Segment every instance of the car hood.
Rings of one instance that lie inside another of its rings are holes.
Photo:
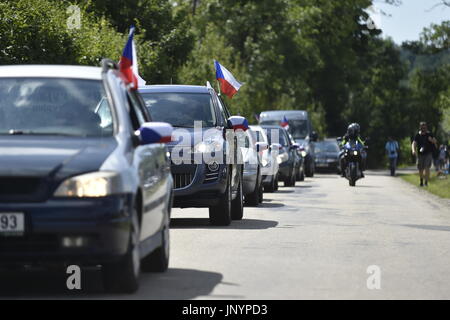
[[[76,138],[58,137],[14,136],[0,137],[0,176],[7,177],[46,177],[58,180],[81,173],[90,172],[98,170],[106,159],[116,147],[118,142],[113,138]]]

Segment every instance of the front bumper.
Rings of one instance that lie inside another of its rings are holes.
[[[174,175],[174,179],[176,182],[179,176],[188,174],[192,176],[186,186],[179,187],[174,189],[174,202],[173,206],[182,208],[191,207],[210,207],[218,204],[220,196],[224,193],[227,185],[227,181],[228,169],[227,165],[221,164],[216,172],[211,172],[206,164],[182,164],[178,165],[172,165],[172,174]]]
[[[25,217],[25,233],[20,236],[0,236],[0,264],[5,265],[20,263],[27,264],[78,263],[84,265],[95,265],[118,260],[125,254],[128,247],[131,222],[130,214],[132,205],[132,195],[122,195],[93,199],[52,199],[42,203],[0,203],[0,212],[23,212]],[[77,247],[68,247],[63,245],[64,237],[82,237],[85,241],[83,246]]]

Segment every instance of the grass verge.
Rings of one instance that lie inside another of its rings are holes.
[[[433,172],[428,183],[428,187],[424,187],[424,189],[440,197],[450,199],[450,175],[446,179],[438,178],[435,172]],[[414,185],[416,185],[419,189],[419,183],[420,181],[418,173],[414,174],[398,174],[402,179]]]

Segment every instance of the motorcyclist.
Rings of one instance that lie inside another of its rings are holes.
[[[347,132],[342,139],[340,144],[341,150],[349,140],[355,140],[359,142],[364,148],[365,144],[364,142],[360,136],[360,127],[358,123],[353,123],[348,126],[347,131]],[[344,154],[344,153],[343,149],[340,154],[341,173],[342,177],[345,177],[345,170],[347,165]],[[364,175],[363,172],[365,169],[365,161],[361,158],[362,159],[360,165],[361,171],[361,175],[364,179]]]

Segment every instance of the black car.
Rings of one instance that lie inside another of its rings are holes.
[[[19,267],[23,265],[52,266],[57,265],[102,266],[105,289],[112,291],[133,292],[138,289],[139,271],[163,271],[167,269],[169,256],[169,217],[171,208],[173,183],[166,147],[162,142],[171,138],[172,128],[169,124],[151,122],[142,99],[137,92],[129,89],[116,65],[110,61],[104,61],[103,68],[72,66],[0,66],[0,266]]]
[[[315,155],[316,153],[315,166],[317,171],[328,171],[340,173],[340,168],[339,159],[340,149],[336,139],[326,139],[315,143]]]
[[[234,129],[248,127],[247,121],[241,117],[231,117],[228,109],[212,87],[208,86],[168,85],[154,85],[142,87],[139,90],[145,101],[149,112],[154,120],[169,122],[175,128],[174,135],[174,141],[169,145],[172,161],[172,173],[175,181],[174,200],[174,207],[208,207],[210,222],[215,225],[229,225],[232,220],[239,220],[243,218],[243,167],[242,156],[236,142],[236,135],[232,134]]]
[[[266,130],[270,145],[275,145],[279,144],[279,148],[277,157],[277,161],[279,166],[279,179],[283,181],[285,186],[295,186],[296,181],[299,174],[300,167],[301,165],[300,158],[298,153],[299,145],[293,142],[290,137],[287,131],[280,126],[275,126],[261,125],[262,128]]]

